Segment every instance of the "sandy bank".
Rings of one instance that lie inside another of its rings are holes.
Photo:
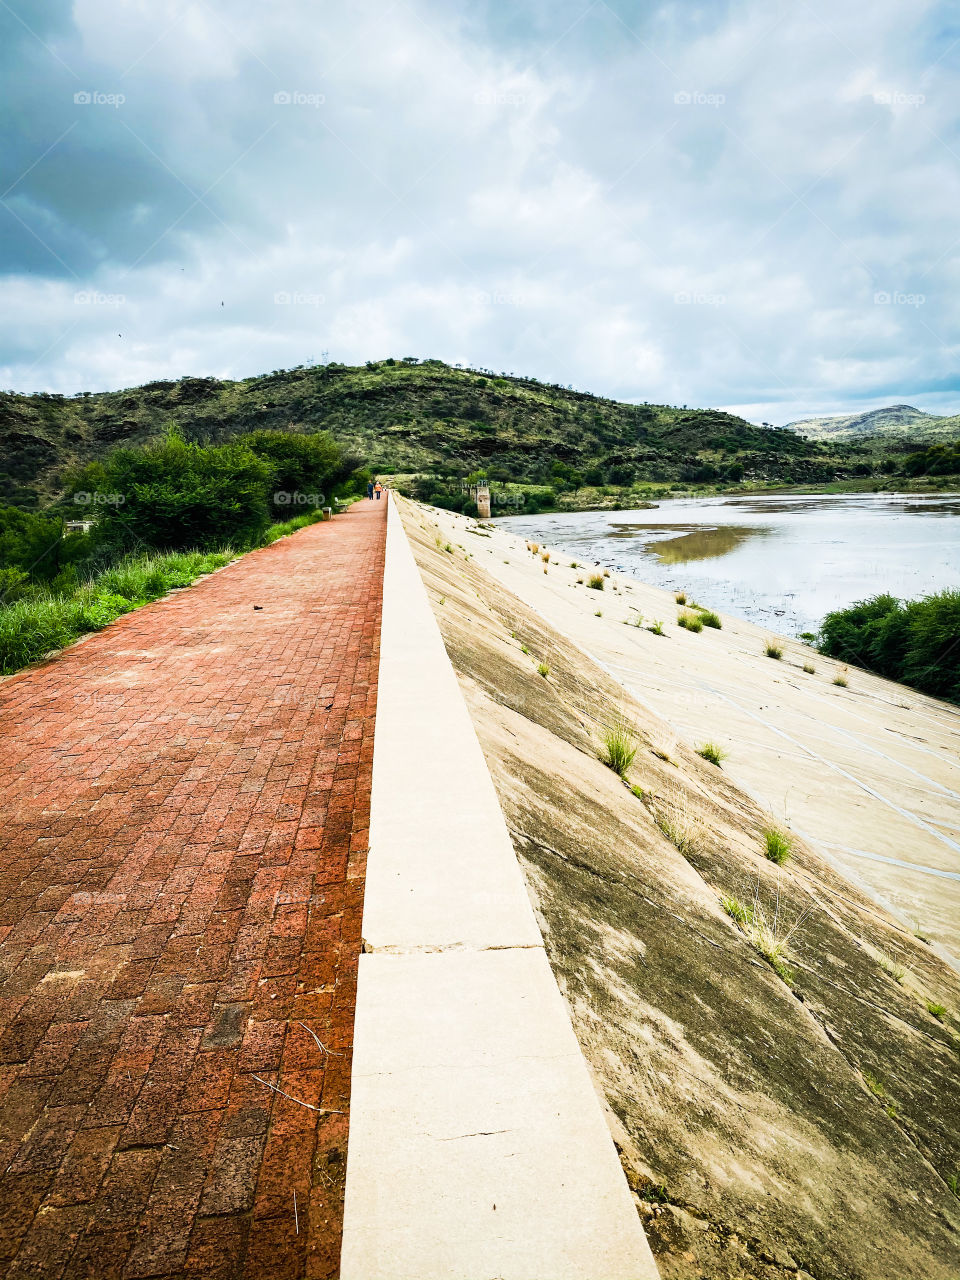
[[[691,746],[713,740],[729,752],[723,770],[768,810],[817,847],[859,885],[870,888],[908,926],[960,957],[960,709],[855,669],[845,673],[847,688],[831,683],[844,669],[797,642],[777,637],[784,653],[780,662],[763,655],[769,632],[731,615],[722,615],[723,629],[692,634],[675,625],[679,610],[672,594],[618,573],[606,580],[603,593],[586,586],[588,566],[571,569],[571,558],[554,546],[547,566],[503,526],[476,528],[473,521],[441,512],[436,517],[450,539],[464,544],[486,571],[592,656]],[[644,629],[655,618],[664,622],[664,637]]]

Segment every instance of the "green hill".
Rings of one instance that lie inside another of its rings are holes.
[[[810,442],[791,430],[759,427],[727,412],[619,402],[530,379],[448,367],[439,361],[404,359],[355,367],[331,364],[282,370],[237,381],[189,377],[119,391],[65,395],[0,393],[0,481],[6,501],[28,506],[56,497],[64,467],[96,458],[118,443],[143,443],[177,422],[188,439],[215,443],[253,429],[328,430],[380,472],[436,472],[462,475],[483,466],[493,478],[545,484],[563,470],[594,474],[587,482],[628,485],[635,480],[698,482],[726,478],[761,482],[820,483],[856,473],[850,449]]]

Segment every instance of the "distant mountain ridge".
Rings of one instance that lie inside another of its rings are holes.
[[[931,414],[903,403],[857,414],[820,416],[797,420],[786,424],[786,428],[812,440],[847,440],[865,436],[892,436],[923,440],[960,436],[960,415],[946,416]]]

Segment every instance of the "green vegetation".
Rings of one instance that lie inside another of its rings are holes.
[[[636,737],[629,725],[623,720],[619,719],[613,723],[605,727],[601,735],[605,752],[599,757],[603,762],[622,778],[626,778],[626,774],[636,755],[638,745]]]
[[[681,606],[685,606],[687,602],[687,598],[685,592],[679,592],[675,594],[675,600],[676,604]]]
[[[544,678],[548,677],[550,669],[548,664],[544,662],[540,662],[537,666],[537,671],[540,676]]]
[[[928,999],[924,1002],[928,1012],[936,1019],[941,1022],[945,1019],[947,1012],[947,1008],[942,1004]]]
[[[789,926],[780,918],[779,897],[775,904],[772,917],[768,916],[762,904],[758,888],[755,892],[752,903],[746,904],[734,896],[728,895],[721,897],[721,904],[726,912],[735,922],[752,946],[770,965],[782,980],[790,986],[793,981],[793,974],[785,960],[790,940],[803,921],[802,915]]]
[[[40,591],[0,609],[0,673],[9,674],[72,642],[84,633],[101,629],[123,614],[160,597],[173,588],[187,586],[197,578],[229,562],[237,553],[228,547],[216,552],[173,552],[123,558],[110,568],[84,583],[69,596]]]
[[[698,607],[700,619],[704,626],[715,629],[722,629],[722,621],[716,612]]]
[[[642,801],[645,799],[645,793],[643,788],[638,785],[632,785],[630,788],[632,794],[638,799]]]
[[[574,501],[588,505],[625,506],[669,493],[671,485],[725,487],[746,483],[821,485],[874,472],[874,454],[859,442],[812,442],[789,430],[757,426],[725,411],[620,402],[533,379],[451,367],[437,360],[390,359],[355,367],[332,363],[284,369],[236,381],[188,377],[105,393],[0,395],[0,481],[16,506],[38,507],[59,493],[63,470],[97,460],[114,445],[143,446],[176,425],[187,442],[221,445],[258,431],[293,433],[331,432],[341,448],[365,459],[379,473],[400,476],[413,496],[474,515],[476,510],[463,482],[481,470],[491,483],[495,511],[548,511]]]
[[[658,620],[653,620],[651,624],[647,629],[650,633],[657,635],[662,636],[666,633],[664,633],[662,621]]]
[[[848,687],[848,680],[844,674],[838,674],[832,681],[833,685],[841,687]]]
[[[591,589],[600,590],[600,591],[604,590],[605,584],[604,574],[599,573],[591,574],[586,585]]]
[[[815,666],[809,662],[805,662],[802,667],[803,672],[809,674],[815,674]]]
[[[696,753],[709,762],[718,767],[722,765],[723,760],[727,758],[729,753],[724,749],[718,745],[712,742],[706,742],[696,748]]]
[[[780,829],[772,826],[764,829],[763,834],[765,845],[765,856],[771,861],[780,866],[784,865],[791,855],[793,848],[793,842],[791,837]]]
[[[879,959],[879,963],[882,970],[895,981],[899,984],[903,984],[906,974],[906,968],[901,964],[892,960],[887,955],[881,955]]]
[[[679,614],[677,618],[677,625],[683,629],[687,630],[694,633],[700,633],[703,629],[703,623],[699,615],[691,611],[684,611]]]
[[[685,858],[697,852],[704,825],[702,819],[694,810],[685,794],[678,789],[661,810],[655,814],[654,821],[661,832]],[[673,764],[667,756],[661,757]]]
[[[769,641],[765,644],[764,652],[767,657],[777,660],[782,659],[783,653],[782,647],[774,641]]]
[[[818,648],[828,656],[852,663],[885,677],[911,686],[924,693],[960,703],[960,590],[948,590],[910,602],[903,602],[888,594],[880,595],[826,615],[821,627]]]
[[[141,448],[123,446],[70,475],[66,491],[74,499],[42,513],[0,507],[0,672],[8,674],[70,643],[82,634],[103,628],[123,614],[187,584],[256,546],[266,545],[317,520],[324,490],[346,497],[367,479],[327,435],[282,437],[265,431],[215,447],[188,442],[173,428],[164,437]],[[67,532],[69,518],[85,524],[83,532]],[[293,517],[271,524],[275,512]]]

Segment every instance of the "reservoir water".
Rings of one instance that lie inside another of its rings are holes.
[[[886,494],[762,495],[664,500],[653,509],[504,517],[497,521],[516,534],[568,552],[574,560],[618,569],[653,585],[684,591],[701,605],[729,612],[789,636],[816,631],[825,613],[883,592],[909,599],[947,588],[960,588],[960,494]]]

